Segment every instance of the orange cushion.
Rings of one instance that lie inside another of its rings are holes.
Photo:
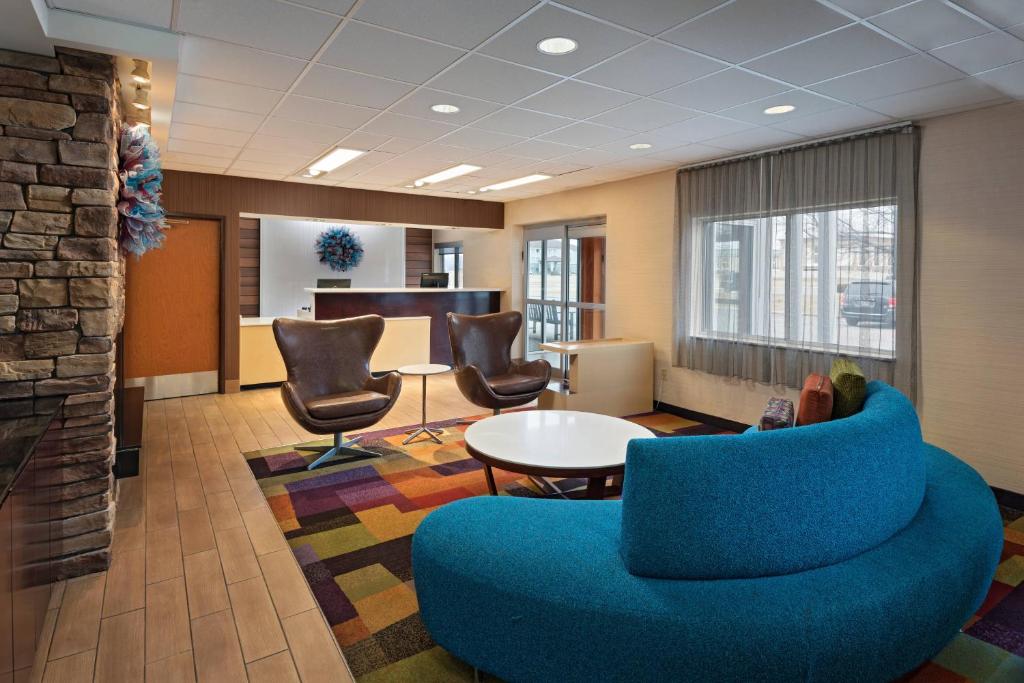
[[[807,377],[801,392],[797,421],[797,425],[808,425],[830,420],[833,408],[833,386],[830,376],[812,373]]]

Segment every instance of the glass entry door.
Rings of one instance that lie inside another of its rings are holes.
[[[559,368],[561,355],[542,351],[541,343],[603,338],[605,318],[605,264],[606,248],[605,227],[603,223],[578,223],[529,228],[525,229],[525,331],[527,359],[546,358],[554,367]]]

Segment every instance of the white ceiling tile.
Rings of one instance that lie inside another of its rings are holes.
[[[698,112],[651,99],[641,99],[603,113],[588,120],[589,121],[633,131],[645,131],[664,126],[697,116]]]
[[[367,150],[371,150],[385,144],[393,138],[389,136],[380,135],[361,131],[357,131],[342,139],[338,146],[355,149]]]
[[[268,114],[285,93],[251,86],[179,73],[174,97],[180,101],[260,114]]]
[[[414,86],[387,79],[357,73],[343,69],[316,64],[302,78],[294,90],[297,94],[360,106],[384,109],[411,91]]]
[[[413,83],[423,83],[460,57],[463,51],[368,25],[351,22],[340,31],[320,58],[320,62],[365,73]]]
[[[198,164],[191,164],[183,162],[167,161],[162,159],[164,170],[177,170],[198,173],[215,174],[219,175],[224,173],[227,167],[213,166],[206,166]]]
[[[653,132],[669,140],[675,140],[681,143],[701,142],[708,139],[744,130],[752,127],[751,124],[710,115],[698,117],[657,129]]]
[[[540,137],[541,140],[550,141],[580,147],[591,147],[622,139],[630,135],[630,131],[605,126],[587,122],[580,122],[548,133]]]
[[[390,108],[392,112],[425,118],[451,124],[462,125],[470,123],[500,109],[501,105],[487,101],[450,94],[426,88],[421,88]],[[459,107],[459,111],[451,114],[440,113],[433,111],[431,107],[437,104],[449,104]]]
[[[813,83],[897,59],[909,55],[911,51],[871,30],[858,24],[772,54],[746,64],[750,69],[800,85]]]
[[[969,74],[974,74],[1024,59],[1024,41],[1015,38],[1004,33],[992,32],[981,36],[933,50],[931,54]]]
[[[886,13],[871,19],[871,23],[924,51],[986,33],[989,29],[966,15],[947,6],[940,0],[921,0],[913,4]]]
[[[170,163],[183,163],[211,167],[225,168],[229,165],[231,160],[221,157],[201,155],[189,152],[187,153],[168,151],[161,154],[161,160]]]
[[[861,17],[869,17],[905,4],[907,4],[908,0],[831,0],[834,4]]]
[[[755,124],[765,126],[777,123],[783,118],[796,115],[804,116],[830,109],[839,106],[834,101],[814,94],[797,90],[779,94],[722,111],[721,115]],[[796,107],[795,111],[788,114],[776,115],[764,114],[766,108],[782,105],[790,105]]]
[[[738,0],[664,35],[666,40],[707,54],[734,62],[741,62],[850,23],[850,19],[812,0]]]
[[[863,103],[863,107],[895,117],[908,117],[932,114],[1006,98],[1001,92],[975,79],[967,78],[962,80],[933,86],[910,92],[893,95]]]
[[[540,162],[540,167],[538,172],[554,176],[572,173],[588,168],[588,166],[576,163],[565,162],[561,160],[555,161],[549,161]]]
[[[518,63],[565,75],[570,75],[641,42],[642,38],[628,32],[546,4],[482,48],[483,53]],[[539,41],[552,36],[563,36],[577,41],[578,47],[573,52],[562,55],[548,55],[540,52],[535,48]]]
[[[957,4],[1000,27],[1005,28],[1024,21],[1024,3],[1019,0],[957,0]]]
[[[502,151],[518,156],[544,160],[563,156],[563,155],[577,151],[578,148],[562,144],[541,140],[527,140],[503,149]]]
[[[313,155],[306,155],[282,153],[278,152],[259,149],[245,149],[238,156],[239,161],[255,162],[271,164],[280,167],[294,167],[305,166],[306,163],[313,160]]]
[[[245,144],[250,138],[250,133],[194,125],[173,121],[170,126],[169,137],[185,140],[235,146],[239,147]]]
[[[512,103],[557,82],[560,78],[536,70],[504,62],[474,53],[431,81],[431,87],[442,90],[506,104]]]
[[[814,85],[810,89],[835,98],[854,103],[929,86],[962,78],[963,74],[958,70],[921,55],[914,55]]]
[[[401,154],[417,147],[423,144],[422,141],[414,140],[398,137],[390,137],[387,141],[377,146],[378,151],[396,154]],[[358,135],[368,134],[369,135],[378,135],[376,134],[370,134],[363,131],[356,131]]]
[[[608,143],[599,146],[595,149],[628,157],[639,156],[646,156],[660,150],[664,150],[676,147],[680,144],[678,138],[658,134],[652,131],[639,133]],[[645,150],[632,150],[629,146],[636,143],[644,143],[652,146]]]
[[[823,136],[841,132],[881,125],[891,120],[889,117],[854,106],[844,106],[814,114],[785,120],[772,127],[810,137]]]
[[[425,144],[418,148],[402,154],[397,158],[396,163],[403,163],[411,166],[427,168],[446,163],[468,163],[467,158],[473,154],[472,150],[435,142]]]
[[[660,170],[673,167],[675,163],[648,157],[635,157],[610,164],[608,168],[620,170],[624,172],[624,177],[628,177],[637,173],[645,174],[654,172]]]
[[[567,125],[575,120],[511,107],[497,112],[480,120],[472,125],[476,128],[526,137],[533,137]]]
[[[978,78],[991,86],[1008,95],[1017,99],[1024,99],[1024,62],[1018,62],[981,74]]]
[[[270,174],[282,175],[291,173],[299,169],[293,166],[277,163],[272,163],[244,160],[237,160],[230,168],[229,172],[233,174],[237,171],[242,170]]]
[[[253,136],[246,146],[247,149],[260,150],[278,153],[305,155],[317,155],[327,150],[330,145],[320,142],[303,140],[299,140],[268,135],[261,132]]]
[[[701,13],[721,4],[725,0],[630,0],[626,2],[619,0],[563,0],[563,3],[600,18],[652,35],[662,32],[696,16]]]
[[[357,128],[377,114],[377,110],[334,102],[310,98],[297,95],[288,95],[282,102],[275,112],[276,116],[292,120],[351,129]]]
[[[211,107],[178,101],[174,105],[172,118],[175,122],[192,124],[238,131],[254,132],[263,120],[263,116],[255,114]]]
[[[634,96],[597,86],[572,81],[564,81],[519,103],[521,107],[572,118],[586,118],[638,99]]]
[[[692,163],[729,156],[731,152],[723,149],[701,144],[690,144],[674,148],[650,155],[653,158],[661,159],[671,161],[678,163]]]
[[[624,158],[627,155],[620,150],[614,152],[605,150],[593,149],[586,149],[584,150],[579,150],[558,158],[558,163],[577,164],[590,167],[593,166],[600,166],[613,163]]]
[[[385,135],[399,136],[426,141],[432,140],[456,129],[453,125],[385,112],[374,120],[363,127],[364,131]]]
[[[171,137],[168,141],[166,149],[171,152],[187,154],[194,154],[222,158],[228,161],[235,158],[241,150],[241,147],[178,139]]]
[[[1010,33],[1019,38],[1024,39],[1024,23],[1019,25],[1010,27],[1006,30]]]
[[[184,36],[179,49],[179,72],[264,87],[269,89],[284,90],[291,86],[307,63],[301,60],[272,54],[249,48],[192,36]]]
[[[707,144],[734,151],[745,151],[754,150],[791,143],[801,139],[800,135],[786,131],[765,127],[760,127],[707,140]]]
[[[355,0],[290,0],[291,2],[319,9],[339,15],[343,15],[348,12],[355,3]]]
[[[351,130],[341,127],[315,124],[306,122],[300,122],[279,117],[271,117],[262,126],[260,133],[272,136],[328,144],[335,142],[348,134]]]
[[[309,60],[332,33],[339,20],[312,10],[271,0],[180,0],[176,29],[185,33],[213,38]]]
[[[417,0],[413,3],[406,0],[376,0],[366,3],[355,13],[357,19],[463,48],[473,48],[536,4],[534,0]]]
[[[173,4],[172,0],[135,0],[130,3],[126,3],[121,0],[57,0],[51,5],[61,9],[66,9],[97,16],[167,29],[170,27]]]
[[[749,101],[769,96],[787,90],[787,86],[757,75],[736,69],[728,69],[682,85],[656,95],[657,99],[708,112],[714,112]]]
[[[578,75],[580,80],[643,95],[649,95],[722,69],[721,63],[657,42],[650,41],[616,56]]]

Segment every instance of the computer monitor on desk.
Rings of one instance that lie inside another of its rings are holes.
[[[420,280],[420,288],[447,288],[449,281],[449,274],[444,272],[439,272],[437,273],[421,273]]]
[[[332,289],[336,288],[339,289],[344,288],[346,289],[351,287],[351,279],[317,279],[316,283],[316,287],[320,289]]]

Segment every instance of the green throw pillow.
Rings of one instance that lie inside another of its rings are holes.
[[[830,376],[833,386],[833,404],[832,419],[836,419],[848,417],[860,411],[866,398],[866,379],[861,369],[854,361],[844,358],[838,358],[833,361]]]

